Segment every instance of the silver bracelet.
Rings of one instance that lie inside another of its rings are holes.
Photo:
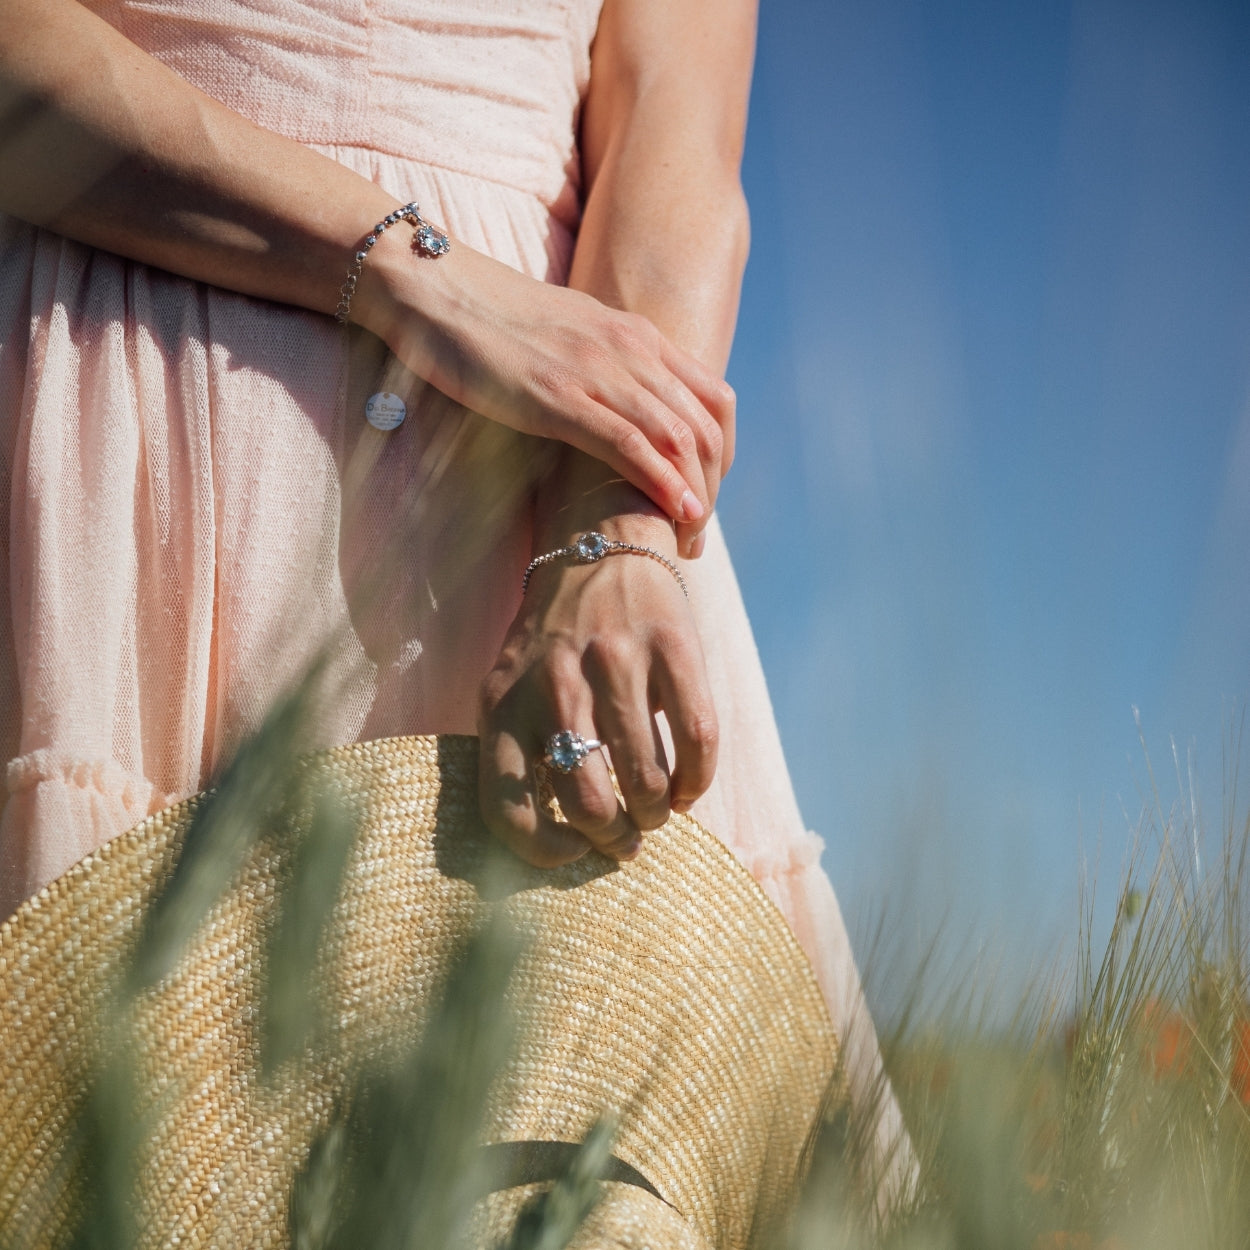
[[[425,255],[434,258],[447,254],[450,250],[450,241],[447,235],[438,231],[421,218],[417,202],[410,202],[390,214],[375,225],[366,237],[360,250],[355,253],[352,264],[340,293],[340,300],[334,317],[341,324],[347,323],[352,298],[369,252],[383,232],[389,227],[402,220],[411,221],[415,227],[413,247]]]
[[[525,571],[522,582],[522,595],[526,593],[531,576],[536,569],[558,560],[571,558],[582,564],[596,563],[607,555],[621,553],[643,555],[658,562],[668,569],[678,583],[685,597],[689,599],[687,583],[675,563],[660,552],[650,547],[609,539],[603,534],[592,531],[580,536],[573,545],[561,548],[537,557],[530,562]]]

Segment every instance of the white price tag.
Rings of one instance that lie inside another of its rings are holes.
[[[371,395],[365,406],[366,420],[375,428],[382,431],[392,431],[402,424],[406,416],[406,406],[400,397],[390,392],[381,392]]]

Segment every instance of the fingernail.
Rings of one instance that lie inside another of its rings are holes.
[[[691,522],[697,521],[703,517],[705,511],[703,506],[691,490],[686,490],[681,499],[680,504],[682,515],[680,519]]]
[[[697,559],[702,556],[706,543],[706,531],[701,531],[695,537],[691,545],[690,559]]]
[[[693,805],[692,801],[681,799],[673,801],[671,805],[673,812],[680,814],[685,814],[689,812]]]
[[[624,847],[619,853],[619,859],[626,861],[636,858],[640,851],[642,846],[642,839],[639,837],[633,840]]]

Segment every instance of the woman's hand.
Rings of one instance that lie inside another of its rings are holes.
[[[355,250],[367,230],[397,206],[392,195],[336,162],[285,136],[264,130],[198,90],[75,0],[0,0],[0,210],[85,243],[232,290],[325,312],[334,311]],[[549,287],[458,243],[448,256],[426,264],[410,254],[411,231],[395,227],[379,238],[361,275],[352,309],[416,374],[480,413],[526,432],[561,440],[610,464],[681,525],[687,551],[710,515],[732,446],[733,394],[726,385],[637,314],[618,312],[589,295]]]
[[[481,811],[490,830],[525,860],[544,867],[572,861],[593,847],[614,858],[628,859],[638,852],[643,832],[660,826],[673,810],[687,810],[711,783],[717,755],[716,718],[693,617],[675,577],[658,562],[637,554],[617,554],[588,565],[560,561],[536,570],[496,665],[483,684],[479,714]],[[675,542],[671,525],[619,483],[572,494],[582,502],[541,527],[540,553],[565,545],[590,528],[674,556]],[[593,752],[578,769],[566,774],[551,768],[550,779],[568,825],[556,823],[538,800],[535,768],[551,736],[564,729],[606,744],[624,801],[618,802],[602,752]],[[669,724],[675,757],[671,772],[656,718],[662,710]],[[634,499],[632,512],[611,505],[626,491]],[[583,465],[583,482],[598,469]]]
[[[715,506],[718,488],[732,455],[735,400],[730,386],[690,354],[674,346],[645,317],[612,309],[587,294],[534,280],[461,244],[433,263],[413,255],[405,230],[395,228],[379,238],[365,266],[353,305],[353,317],[383,339],[402,362],[449,397],[483,415],[521,431],[560,441],[606,464],[642,492],[681,528],[683,556],[696,554],[695,541]]]

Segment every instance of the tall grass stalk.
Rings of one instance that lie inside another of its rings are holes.
[[[920,1185],[883,1218],[869,1196],[853,1180],[871,1108],[856,1108],[818,1144],[807,1190],[790,1234],[789,1250],[1014,1250],[1234,1250],[1250,1246],[1250,960],[1246,922],[1250,823],[1237,802],[1235,765],[1225,766],[1222,840],[1216,855],[1206,861],[1191,771],[1173,754],[1182,798],[1166,809],[1147,759],[1148,799],[1125,863],[1106,942],[1095,942],[1094,883],[1083,882],[1076,959],[1037,981],[1016,1003],[1007,1004],[972,977],[933,999],[930,965],[921,970],[910,1006],[882,1040],[894,1089],[902,1104],[920,1163]],[[1229,758],[1239,756],[1239,734],[1229,741]]]

